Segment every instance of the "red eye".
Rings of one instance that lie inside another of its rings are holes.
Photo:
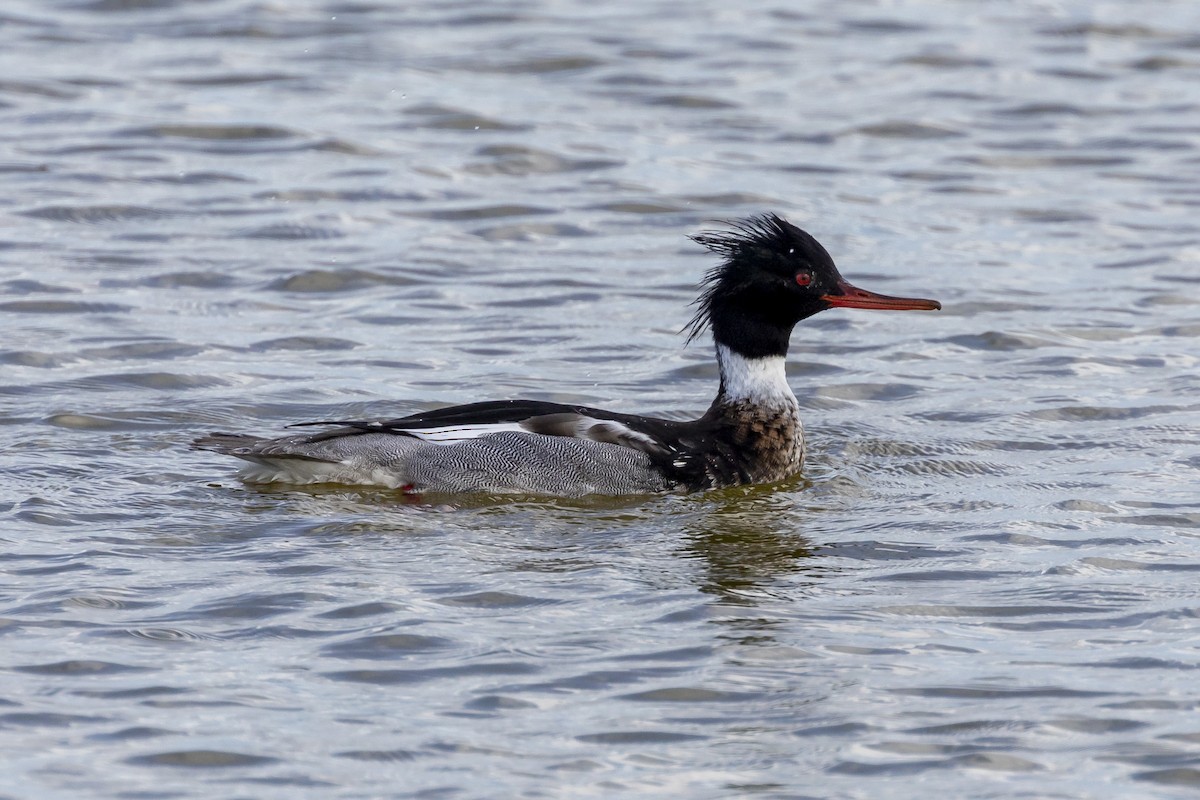
[[[812,274],[805,271],[796,273],[795,278],[795,282],[800,286],[808,286],[812,281]]]

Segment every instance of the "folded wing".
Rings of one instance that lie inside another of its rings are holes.
[[[671,443],[679,423],[669,421],[618,414],[588,407],[529,400],[483,402],[446,408],[383,421],[334,420],[299,424],[291,427],[336,426],[308,437],[310,442],[371,433],[407,436],[436,445],[450,445],[499,433],[513,432],[569,438],[623,446],[660,459],[669,457],[675,448]]]

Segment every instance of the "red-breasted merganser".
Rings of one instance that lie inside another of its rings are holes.
[[[376,485],[413,492],[517,492],[565,496],[638,494],[680,490],[692,491],[779,481],[801,472],[805,448],[798,403],[786,379],[784,363],[793,326],[804,318],[833,307],[891,310],[937,310],[942,306],[935,300],[883,296],[857,288],[841,277],[829,253],[809,234],[772,213],[729,224],[729,230],[702,233],[691,238],[724,259],[704,279],[688,342],[711,327],[721,379],[717,394],[706,414],[694,421],[673,421],[579,406],[531,400],[491,401],[455,406],[385,421],[329,421],[298,424],[334,427],[329,430],[270,439],[219,432],[196,440],[193,446],[250,461],[240,476],[249,483],[336,483]]]

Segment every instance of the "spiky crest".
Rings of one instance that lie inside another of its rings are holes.
[[[686,345],[698,338],[710,325],[714,300],[718,295],[735,293],[749,284],[754,278],[747,266],[755,256],[768,258],[789,252],[798,246],[817,249],[828,258],[822,246],[811,236],[774,213],[766,213],[741,220],[725,220],[718,223],[727,226],[730,230],[710,230],[688,237],[709,250],[723,257],[723,261],[708,271],[700,283],[701,292],[693,304],[698,309],[682,331],[687,332]]]

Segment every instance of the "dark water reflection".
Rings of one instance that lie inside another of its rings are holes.
[[[771,489],[757,488],[716,493],[707,499],[704,514],[684,519],[685,546],[680,555],[699,561],[703,568],[699,589],[716,597],[724,604],[752,606],[763,593],[770,594],[782,579],[788,579],[784,593],[798,599],[797,592],[804,584],[796,578],[809,577],[813,584],[819,580],[822,570],[813,542],[804,534],[805,518],[811,510],[798,505],[794,496],[782,493],[782,486]],[[803,483],[790,487],[792,491],[804,491]]]

